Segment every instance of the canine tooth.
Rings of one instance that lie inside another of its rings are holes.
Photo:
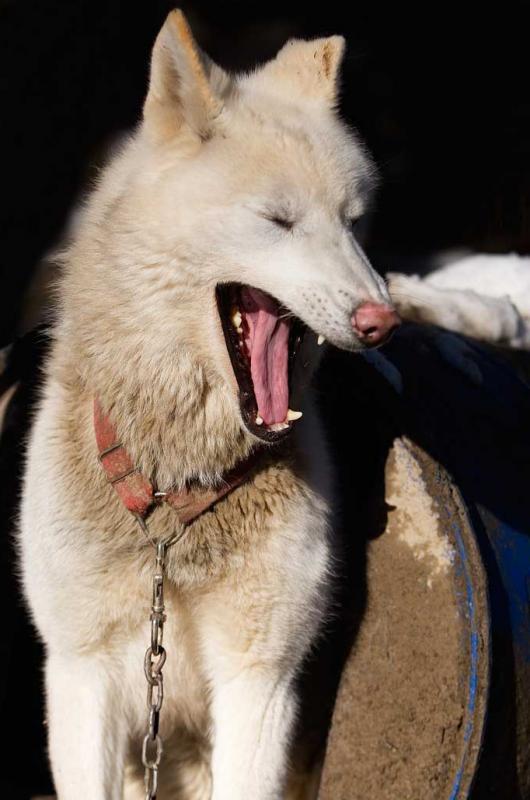
[[[255,421],[255,423],[259,426],[263,424],[263,420],[260,416],[256,416]]]
[[[235,328],[240,332],[240,330],[242,323],[242,316],[240,311],[236,310],[232,315],[231,320]]]
[[[320,347],[325,341],[325,337],[321,335],[319,335],[317,341],[317,343]]]
[[[290,428],[289,427],[288,423],[284,422],[280,422],[282,423],[276,423],[272,424],[269,426],[269,430],[276,432],[284,430],[288,428]]]
[[[287,415],[286,417],[286,421],[294,421],[300,419],[303,415],[304,414],[300,411],[296,411],[291,409],[288,409]]]

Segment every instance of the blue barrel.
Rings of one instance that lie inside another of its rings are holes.
[[[465,797],[518,799],[530,797],[530,604],[530,388],[524,376],[529,374],[527,354],[521,354],[517,363],[522,375],[495,353],[450,333],[436,329],[419,331],[415,326],[407,326],[381,359],[387,359],[400,373],[402,380],[400,392],[405,427],[417,442],[448,470],[460,492],[469,514],[471,526],[486,573],[489,600],[490,654],[491,669],[482,747],[472,788]],[[488,614],[488,605],[480,613]]]
[[[340,353],[331,354],[320,375],[323,414],[329,419],[337,403],[349,409],[349,425],[354,428],[361,417],[363,429],[374,433],[352,435],[344,447],[344,424],[332,422],[329,432],[345,466],[354,453],[378,450],[383,461],[398,443],[405,443],[412,459],[419,465],[424,489],[432,499],[435,516],[452,553],[448,579],[446,627],[453,627],[461,652],[448,655],[457,665],[458,677],[453,688],[464,711],[453,733],[452,752],[438,768],[447,742],[422,753],[425,738],[432,735],[432,708],[416,709],[422,698],[409,695],[411,725],[402,724],[401,741],[388,739],[378,718],[392,721],[387,706],[398,703],[403,718],[408,708],[399,697],[400,686],[410,675],[393,684],[396,697],[388,699],[378,683],[361,718],[358,705],[367,705],[356,684],[366,679],[355,660],[377,672],[379,666],[367,658],[368,646],[354,641],[344,666],[329,737],[320,796],[324,800],[382,800],[393,797],[399,800],[530,799],[530,387],[525,378],[530,360],[523,354],[510,364],[502,354],[445,331],[405,324],[386,348],[352,359]],[[370,645],[379,661],[381,632],[373,621]],[[417,628],[424,624],[414,602],[403,594]],[[423,675],[430,670],[435,687],[439,665],[427,658]],[[390,682],[399,665],[400,655],[386,672]],[[374,599],[380,616],[384,616],[385,597]],[[360,478],[346,469],[346,483],[354,484]],[[400,640],[398,629],[391,636],[392,647]],[[434,652],[438,646],[436,631],[430,643]],[[379,748],[380,759],[371,760],[373,748]],[[394,748],[397,754],[385,756],[385,747]],[[369,737],[375,724],[379,740]],[[378,592],[385,592],[384,584],[375,582]],[[377,553],[376,541],[367,547]],[[422,660],[429,646],[417,655]],[[388,537],[388,522],[382,537]],[[368,569],[368,597],[371,577]]]

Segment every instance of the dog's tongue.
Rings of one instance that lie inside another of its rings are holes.
[[[271,297],[254,288],[244,287],[241,293],[241,311],[244,323],[245,346],[250,357],[251,373],[259,415],[267,425],[285,421],[288,409],[288,346],[290,326],[287,321],[279,317],[280,307]]]

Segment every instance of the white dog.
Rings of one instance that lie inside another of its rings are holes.
[[[294,680],[325,619],[332,576],[333,539],[328,524],[332,480],[320,428],[308,396],[302,412],[289,408],[310,349],[325,338],[337,346],[354,350],[383,343],[398,322],[383,280],[372,270],[354,236],[352,225],[363,213],[372,170],[366,154],[335,112],[338,73],[344,45],[342,37],[288,42],[274,60],[249,75],[230,77],[199,51],[181,13],[173,11],[162,28],[153,50],[150,83],[142,124],[103,175],[82,216],[75,238],[65,255],[45,382],[29,445],[21,515],[20,546],[24,590],[36,626],[46,645],[46,691],[50,757],[59,800],[113,800],[145,797],[140,757],[147,721],[143,659],[150,637],[149,612],[153,551],[140,526],[155,540],[182,536],[166,553],[164,695],[160,726],[164,746],[158,797],[204,800],[262,800],[311,796],[316,781],[310,765],[291,752],[297,701]],[[156,731],[150,730],[147,760],[156,758]]]

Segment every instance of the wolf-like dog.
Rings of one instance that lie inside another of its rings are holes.
[[[161,727],[164,750],[157,796],[187,800],[264,800],[313,796],[316,780],[291,757],[297,709],[296,678],[325,621],[334,578],[334,538],[329,523],[334,481],[321,427],[308,392],[300,409],[292,408],[298,374],[311,371],[311,354],[323,340],[351,351],[381,344],[399,322],[383,281],[371,267],[355,237],[355,224],[366,208],[374,171],[368,155],[336,113],[339,71],[345,42],[341,37],[289,41],[273,60],[247,75],[229,76],[200,51],[181,12],[170,13],[153,48],[149,87],[141,123],[104,172],[85,206],[74,241],[65,252],[43,388],[29,442],[20,521],[20,553],[24,593],[46,650],[45,681],[50,760],[59,800],[113,800],[144,797],[140,754],[147,718],[143,661],[148,642],[153,550],[106,476],[96,448],[93,410],[96,400],[138,471],[161,492],[217,490],[231,470],[254,456],[243,481],[188,523],[183,538],[167,552],[164,694]],[[160,503],[146,521],[150,536],[156,541],[185,529],[173,507]]]

